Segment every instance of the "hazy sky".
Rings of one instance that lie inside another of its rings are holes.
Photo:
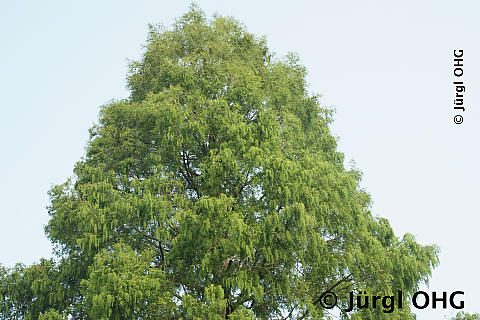
[[[307,68],[311,91],[322,94],[322,104],[335,107],[337,111],[333,131],[339,138],[339,147],[364,173],[362,184],[372,196],[374,213],[389,219],[397,235],[413,233],[421,244],[435,243],[441,247],[440,266],[434,271],[428,291],[465,291],[465,311],[480,312],[479,238],[480,156],[478,140],[480,136],[480,3],[476,1],[242,1],[196,1],[209,17],[214,12],[233,16],[244,22],[250,32],[266,36],[271,49],[281,55],[295,50]],[[0,167],[3,171],[0,187],[0,263],[10,266],[19,261],[28,264],[51,255],[51,245],[42,230],[47,221],[48,190],[71,175],[74,164],[83,156],[89,129],[96,120],[100,104],[129,96],[125,83],[127,59],[139,59],[149,23],[161,23],[167,26],[188,10],[190,1],[158,1],[4,1],[0,3],[0,90],[1,96]],[[454,125],[453,49],[464,49],[464,80],[466,88],[464,124]],[[433,310],[417,311],[420,319],[442,319],[457,312],[451,308]]]

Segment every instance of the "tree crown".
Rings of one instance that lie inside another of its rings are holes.
[[[2,313],[26,318],[41,315],[46,319],[71,315],[79,319],[272,319],[280,317],[319,319],[328,315],[318,299],[325,290],[336,291],[340,306],[346,306],[348,290],[369,290],[378,294],[404,289],[407,300],[420,283],[427,280],[438,260],[436,246],[420,246],[410,234],[397,239],[386,219],[375,217],[370,213],[370,196],[359,186],[360,172],[344,168],[343,158],[329,129],[333,111],[320,106],[319,96],[308,94],[305,68],[294,53],[280,59],[269,51],[265,40],[248,33],[245,27],[233,18],[217,16],[209,21],[200,9],[194,6],[170,28],[151,26],[142,59],[131,64],[127,82],[132,94],[128,99],[112,102],[101,107],[99,122],[91,130],[85,159],[75,164],[74,179],[51,189],[50,220],[45,230],[57,249],[58,260],[2,272]],[[359,319],[372,312],[376,319],[412,318],[407,307],[392,315],[372,310],[358,310],[344,317]],[[53,289],[49,291],[30,290],[37,281]],[[35,308],[23,301],[28,295],[45,299],[32,299]],[[27,276],[37,269],[43,270],[42,278]]]

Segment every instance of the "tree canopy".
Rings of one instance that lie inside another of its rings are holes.
[[[480,314],[478,313],[471,314],[461,311],[462,312],[458,312],[451,320],[480,320]]]
[[[330,315],[320,302],[320,295],[329,289],[338,296],[338,308],[347,308],[349,291],[367,291],[377,295],[403,290],[404,308],[389,314],[375,309],[344,311],[341,317],[355,319],[413,319],[407,302],[420,283],[427,281],[438,260],[438,247],[419,245],[410,233],[400,238],[395,235],[387,220],[372,214],[370,197],[360,186],[360,171],[344,167],[344,159],[330,130],[333,111],[320,105],[319,97],[307,91],[306,70],[294,53],[280,59],[268,49],[265,39],[254,36],[235,18],[216,16],[209,20],[199,8],[193,7],[169,28],[151,26],[142,59],[131,64],[127,82],[132,94],[127,99],[111,102],[101,107],[98,124],[91,128],[85,158],[75,164],[74,177],[50,190],[49,222],[45,229],[55,248],[56,258],[27,266],[1,269],[0,298],[0,319],[236,319],[322,319]]]

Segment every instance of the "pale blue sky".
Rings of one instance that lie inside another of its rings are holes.
[[[340,148],[364,173],[363,186],[372,194],[374,213],[390,219],[397,236],[409,231],[423,244],[436,243],[441,247],[440,266],[434,272],[429,290],[446,291],[465,290],[466,311],[480,311],[479,230],[480,153],[478,140],[480,136],[480,44],[480,2],[470,1],[243,1],[196,1],[210,15],[215,12],[234,16],[246,24],[250,32],[267,37],[270,48],[280,54],[295,50],[307,68],[311,91],[323,94],[322,103],[337,108],[333,132],[340,137]],[[51,247],[42,230],[47,220],[48,189],[54,184],[62,183],[72,172],[74,164],[83,155],[89,128],[96,121],[100,104],[129,95],[124,85],[128,59],[139,59],[149,23],[162,23],[167,26],[189,9],[189,1],[9,1],[0,3],[0,91],[1,95],[0,164],[4,174],[0,188],[0,263],[11,265],[18,261],[28,264],[51,255]],[[453,124],[453,49],[465,49],[466,121],[460,126]],[[419,319],[441,319],[456,312],[451,309],[418,311]]]

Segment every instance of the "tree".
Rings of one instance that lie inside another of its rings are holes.
[[[332,121],[332,110],[321,107],[318,95],[310,95],[306,88],[306,70],[294,53],[280,59],[270,52],[264,39],[250,34],[236,19],[216,16],[209,21],[195,5],[169,29],[151,25],[143,59],[131,64],[128,82],[131,93],[130,98],[105,104],[100,111],[99,123],[91,129],[85,158],[76,164],[73,179],[52,188],[46,233],[56,247],[57,260],[2,270],[1,285],[1,317],[5,319],[59,319],[69,316],[74,319],[323,319],[329,314],[321,302],[321,294],[329,290],[338,295],[338,307],[347,308],[349,291],[365,291],[381,295],[403,290],[404,308],[389,314],[376,309],[356,310],[342,317],[356,319],[412,319],[407,302],[420,283],[427,281],[438,260],[436,246],[421,246],[409,233],[401,239],[395,236],[387,220],[371,215],[369,195],[359,187],[360,171],[345,168],[329,126]]]
[[[477,313],[471,314],[464,312],[458,312],[454,318],[451,319],[454,320],[479,320],[480,318],[480,314]]]

